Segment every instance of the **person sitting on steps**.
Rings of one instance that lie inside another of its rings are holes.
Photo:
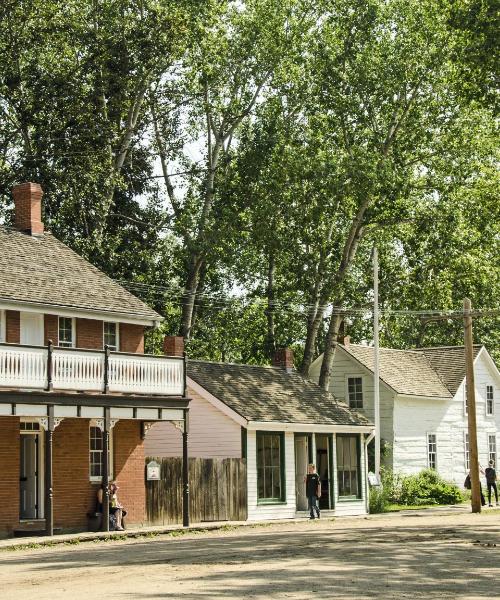
[[[127,514],[123,507],[120,503],[118,499],[117,491],[119,488],[116,482],[112,481],[109,485],[109,506],[110,522],[113,530],[124,531],[123,522],[123,517]],[[103,511],[104,487],[102,483],[97,493],[97,511],[102,513]]]

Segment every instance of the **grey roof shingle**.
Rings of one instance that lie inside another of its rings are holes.
[[[364,416],[351,410],[343,403],[336,400],[332,394],[324,391],[315,384],[305,379],[295,371],[288,373],[284,369],[273,367],[219,363],[204,361],[188,360],[187,375],[244,418],[250,421],[279,422],[313,424],[344,425],[360,426],[371,424]]]
[[[115,282],[48,232],[39,237],[32,236],[4,227],[0,227],[0,300],[15,302],[24,302],[78,309],[123,314],[146,320],[158,320],[162,318],[155,311]]]
[[[420,348],[416,350],[425,356],[431,365],[452,395],[455,395],[465,376],[465,355],[464,346],[453,346],[447,347]],[[483,345],[474,345],[474,358],[476,358]]]
[[[454,396],[465,375],[464,347],[442,347],[440,348],[421,348],[413,350],[402,350],[386,348],[380,348],[380,376],[382,380],[399,394],[441,398],[450,398]],[[341,347],[363,365],[373,372],[374,366],[374,351],[373,347],[352,344]],[[482,346],[475,346],[475,357]]]

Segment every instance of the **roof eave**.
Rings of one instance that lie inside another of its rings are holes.
[[[246,428],[251,431],[280,431],[300,433],[318,432],[319,433],[371,433],[376,428],[371,424],[351,424],[347,425],[343,424],[319,423],[288,422],[280,421],[257,421],[249,420]]]
[[[91,309],[83,307],[71,306],[54,303],[41,303],[22,300],[14,300],[10,298],[0,298],[0,309],[18,311],[22,309],[32,312],[46,314],[56,314],[59,316],[66,316],[70,317],[79,316],[83,318],[92,318],[105,321],[110,320],[118,321],[122,323],[142,325],[145,326],[156,326],[165,319],[159,315],[149,317],[135,313],[116,311],[101,309]]]

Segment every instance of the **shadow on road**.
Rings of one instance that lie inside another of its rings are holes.
[[[315,594],[323,598],[353,598],[372,597],[395,598],[448,598],[494,597],[495,582],[500,574],[500,528],[495,522],[476,526],[430,528],[389,526],[339,530],[327,524],[305,530],[234,532],[223,535],[185,539],[156,539],[132,544],[112,543],[74,548],[56,552],[48,551],[1,557],[0,570],[16,565],[24,567],[31,577],[39,570],[66,572],[70,579],[72,569],[95,567],[123,567],[123,578],[127,578],[127,569],[154,567],[155,576],[173,577],[172,567],[182,568],[183,599],[266,596],[305,597]],[[146,589],[128,594],[132,598],[150,599],[178,597],[178,592],[161,592]],[[201,587],[199,570],[203,571]]]

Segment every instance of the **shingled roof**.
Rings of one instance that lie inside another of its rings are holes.
[[[4,227],[0,227],[0,301],[19,302],[101,312],[124,315],[143,320],[157,321],[161,319],[160,315],[117,283],[111,279],[48,232],[40,236],[32,236]]]
[[[452,398],[465,377],[464,347],[441,347],[439,348],[421,348],[413,350],[402,350],[386,348],[380,348],[380,362],[379,366],[381,380],[393,389],[397,394],[442,398]],[[364,366],[373,372],[374,368],[374,347],[350,344],[346,346],[341,346],[344,350]],[[474,346],[474,354],[476,358],[482,346]]]
[[[220,363],[204,361],[188,360],[187,375],[241,416],[250,421],[362,426],[371,424],[364,416],[349,409],[347,405],[335,399],[331,393],[323,391],[319,386],[305,379],[295,371],[288,372],[281,368],[275,367]]]
[[[465,376],[465,353],[464,346],[452,346],[450,347],[443,347],[421,348],[415,350],[425,356],[444,384],[454,397]],[[483,345],[473,345],[474,360],[478,355]]]

